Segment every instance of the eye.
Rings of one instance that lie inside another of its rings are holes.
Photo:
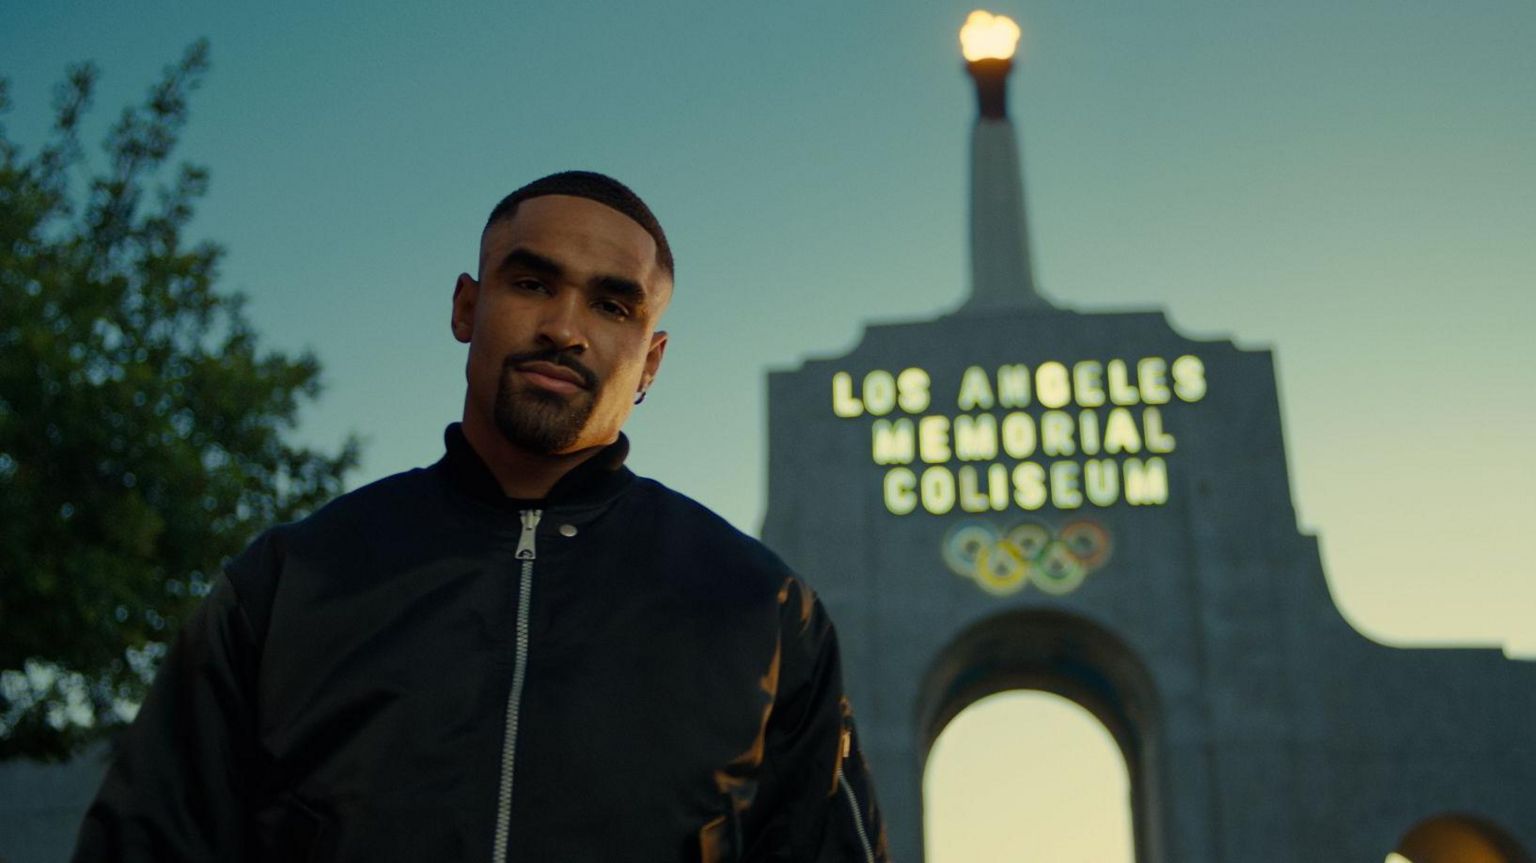
[[[525,277],[513,280],[511,284],[515,289],[541,293],[549,293],[550,289],[545,283],[538,279],[534,278]]]
[[[618,319],[625,319],[629,316],[629,312],[628,308],[616,301],[609,299],[602,299],[594,302],[594,307],[607,314]]]

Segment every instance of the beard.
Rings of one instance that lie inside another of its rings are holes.
[[[541,356],[536,358],[556,362],[574,368],[587,379],[590,388],[565,396],[529,385],[519,386],[514,379],[514,365],[535,358],[528,355],[511,356],[505,361],[494,404],[493,419],[499,431],[513,445],[530,452],[547,455],[568,450],[575,444],[593,414],[596,398],[595,377],[584,366],[570,359]]]

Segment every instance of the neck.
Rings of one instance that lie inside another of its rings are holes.
[[[466,409],[462,422],[462,429],[466,440],[485,464],[508,497],[536,501],[547,496],[556,483],[568,473],[601,451],[604,446],[593,446],[566,453],[548,454],[530,452],[511,443],[488,421],[477,417]]]

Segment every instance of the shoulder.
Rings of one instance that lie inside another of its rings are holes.
[[[633,492],[641,507],[655,514],[649,526],[668,557],[688,573],[683,577],[700,580],[702,589],[715,596],[770,604],[775,608],[781,631],[795,639],[802,649],[815,653],[834,641],[832,623],[818,595],[808,583],[763,542],[743,532],[703,504],[653,479],[639,478]]]
[[[684,552],[706,558],[735,570],[751,572],[765,578],[778,581],[794,577],[794,573],[782,559],[759,540],[740,530],[702,503],[653,479],[639,477],[634,486],[633,494],[640,504],[653,514],[653,532],[661,546],[675,552]]]
[[[440,509],[444,498],[442,483],[434,470],[427,468],[417,468],[381,478],[334,498],[305,517],[273,527],[257,538],[255,545],[267,542],[284,555],[299,554],[310,559],[324,559],[336,555],[352,557],[366,549],[384,547],[415,532],[431,520],[423,517]]]
[[[420,524],[423,510],[436,508],[442,495],[440,483],[431,469],[419,468],[388,476],[340,495],[301,519],[267,528],[225,566],[225,573],[258,633],[263,632],[280,574],[295,558],[321,565],[338,560],[356,562],[360,555],[376,553],[384,538],[405,536],[409,525]]]
[[[729,602],[767,603],[796,618],[817,601],[814,593],[788,564],[760,540],[742,531],[702,503],[655,480],[640,477],[632,488],[636,527],[646,533],[648,543],[660,556],[661,564],[683,581],[693,583],[701,593]]]
[[[443,496],[441,484],[435,472],[427,468],[418,468],[384,477],[334,498],[304,518],[282,525],[278,529],[295,539],[320,536],[333,537],[339,531],[366,525],[373,529],[387,529],[392,522],[413,520],[423,506],[431,506]]]

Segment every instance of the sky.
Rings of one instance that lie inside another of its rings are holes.
[[[303,415],[296,439],[330,448],[355,431],[366,445],[352,486],[438,458],[443,427],[461,411],[463,350],[447,330],[453,279],[474,266],[478,228],[502,194],[541,174],[580,166],[615,174],[645,197],[665,225],[679,264],[666,362],[650,397],[630,421],[633,467],[697,498],[754,534],[765,510],[765,372],[850,350],[866,323],[932,319],[965,299],[968,130],[975,110],[955,36],[972,4],[947,0],[817,3],[442,3],[380,13],[370,4],[26,3],[0,0],[0,72],[11,79],[10,135],[35,146],[48,119],[48,94],[69,61],[92,59],[104,70],[94,120],[103,126],[197,36],[211,40],[213,69],[195,100],[179,156],[210,167],[213,182],[192,230],[228,247],[221,285],[244,293],[264,345],[318,354],[327,390]],[[1021,141],[1037,285],[1057,305],[1085,312],[1162,309],[1182,334],[1275,351],[1299,530],[1319,535],[1329,585],[1344,615],[1365,635],[1391,645],[1501,645],[1513,655],[1536,657],[1536,585],[1526,536],[1535,520],[1536,295],[1536,5],[1520,0],[1247,3],[1011,0],[987,7],[1018,19],[1025,33],[1009,99]],[[1040,695],[995,702],[1049,712]],[[1004,730],[982,750],[1019,752]]]

